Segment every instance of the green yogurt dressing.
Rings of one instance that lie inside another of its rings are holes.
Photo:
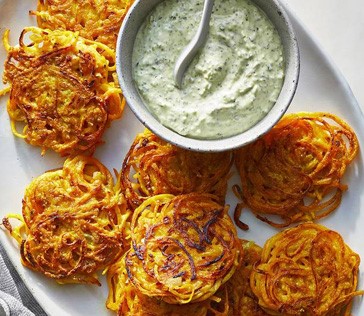
[[[238,134],[252,127],[268,113],[278,98],[284,79],[284,60],[282,43],[277,31],[264,12],[248,0],[215,0],[210,23],[209,34],[205,45],[196,56],[185,73],[181,90],[176,87],[173,76],[174,65],[183,48],[188,44],[196,32],[202,15],[203,0],[166,0],[155,7],[139,30],[135,41],[133,53],[133,76],[139,92],[147,107],[162,124],[182,135],[198,139],[220,139]]]

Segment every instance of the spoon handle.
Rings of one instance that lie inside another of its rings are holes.
[[[174,79],[177,87],[181,88],[182,81],[184,73],[199,49],[203,46],[206,40],[208,34],[209,28],[209,23],[214,3],[214,0],[205,0],[201,20],[196,34],[189,43],[183,50],[176,62],[174,69]]]

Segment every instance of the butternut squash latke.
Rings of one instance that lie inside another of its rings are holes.
[[[229,206],[221,206],[214,195],[207,194],[192,193],[187,195],[175,196],[167,194],[154,196],[145,201],[134,211],[131,226],[131,238],[132,246],[126,256],[126,268],[129,278],[140,292],[148,296],[158,298],[170,304],[183,304],[202,301],[213,295],[233,274],[238,266],[241,253],[241,245],[236,234],[236,229],[227,213]]]
[[[229,306],[226,298],[227,292],[224,287],[216,292],[212,297],[204,301],[196,303],[190,303],[181,305],[177,304],[169,304],[156,298],[141,294],[129,279],[128,276],[125,263],[125,255],[120,260],[109,268],[107,274],[109,289],[109,294],[106,305],[110,309],[116,312],[121,316],[184,316],[191,315],[195,316],[218,315],[228,315]]]
[[[240,174],[242,185],[241,194],[244,205],[248,206],[260,219],[276,227],[284,227],[296,222],[316,220],[328,215],[337,208],[341,201],[342,194],[348,187],[340,182],[347,167],[358,153],[358,140],[352,128],[341,119],[331,113],[303,113],[286,115],[271,131],[255,142],[238,150],[236,154],[236,164]],[[283,219],[281,223],[269,219],[266,215],[275,215]]]
[[[30,14],[37,16],[38,27],[54,30],[59,29],[73,31],[78,31],[82,37],[108,45],[111,48],[115,49],[118,33],[123,20],[129,8],[133,2],[133,0],[44,0],[38,0],[37,11],[30,11]]]
[[[101,138],[105,129],[111,121],[121,117],[125,102],[122,96],[121,91],[113,77],[115,68],[114,51],[105,45],[81,38],[79,34],[68,31],[53,31],[32,27],[28,27],[23,30],[19,39],[19,45],[13,47],[8,44],[8,30],[4,35],[4,44],[8,52],[8,56],[5,63],[4,83],[10,83],[10,98],[8,104],[8,110],[14,135],[25,139],[29,144],[42,147],[42,153],[49,148],[63,155],[73,155],[85,152],[92,153],[96,145],[101,142]],[[16,122],[20,122],[26,125],[21,133],[16,130]]]
[[[107,277],[109,288],[109,294],[106,305],[110,309],[118,312],[118,315],[129,316],[186,316],[188,315],[199,316],[264,316],[268,315],[259,307],[250,287],[250,274],[255,264],[259,262],[261,253],[261,248],[250,241],[241,240],[244,255],[240,257],[239,267],[229,280],[223,285],[219,289],[215,294],[203,301],[195,303],[189,303],[181,305],[177,304],[169,304],[163,301],[140,293],[129,279],[126,268],[125,261],[125,256],[112,265],[108,270]]]
[[[271,315],[296,315],[319,316],[328,315],[333,316],[350,315],[352,298],[357,295],[363,295],[364,291],[356,291],[358,279],[358,272],[360,260],[359,256],[346,245],[339,234],[322,226],[312,223],[305,223],[277,234],[269,239],[264,245],[260,264],[255,267],[251,276],[251,288],[259,300],[259,305]]]
[[[3,224],[20,244],[21,259],[23,265],[56,280],[60,283],[84,283],[99,284],[96,272],[110,265],[122,252],[125,238],[127,234],[125,230],[128,214],[125,210],[126,204],[118,185],[114,184],[112,176],[106,168],[94,158],[83,156],[66,159],[63,169],[47,172],[33,180],[27,188],[23,201],[23,216],[12,214],[3,219]],[[9,218],[18,218],[23,224],[14,228],[10,224]]]
[[[121,181],[129,206],[133,209],[140,205],[143,201],[154,195],[167,193],[177,195],[195,192],[206,193],[210,193],[218,196],[221,203],[224,203],[227,187],[227,182],[230,175],[229,172],[233,161],[231,152],[213,153],[202,153],[189,151],[175,146],[165,142],[148,130],[146,130],[142,133],[138,134],[124,160],[121,174]]]

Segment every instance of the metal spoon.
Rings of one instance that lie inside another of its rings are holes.
[[[205,0],[203,9],[202,16],[197,32],[190,42],[183,50],[176,62],[174,69],[174,80],[177,87],[181,88],[182,81],[184,73],[199,49],[203,46],[206,40],[208,33],[209,27],[209,23],[212,11],[214,0]]]

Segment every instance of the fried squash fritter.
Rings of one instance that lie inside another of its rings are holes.
[[[53,30],[62,29],[60,30],[78,31],[82,37],[108,45],[111,48],[115,49],[118,33],[123,20],[129,8],[132,4],[134,0],[105,0],[101,1],[95,0],[38,0],[37,11],[30,11],[30,14],[37,16],[37,22],[39,27]]]
[[[83,156],[66,159],[63,169],[47,172],[33,180],[26,189],[23,201],[23,218],[17,215],[10,215],[2,221],[5,226],[21,245],[20,251],[23,265],[56,280],[60,283],[87,283],[100,285],[96,273],[110,265],[122,252],[126,244],[125,240],[130,232],[126,231],[128,214],[126,210],[126,203],[120,191],[119,185],[115,184],[109,171],[98,161],[94,158]],[[9,221],[13,216],[24,223],[14,229]]]
[[[227,187],[227,182],[230,175],[229,172],[233,161],[231,152],[211,153],[206,153],[194,152],[183,149],[168,143],[158,137],[148,130],[137,135],[131,147],[124,160],[121,174],[121,181],[129,206],[133,209],[137,207],[145,200],[152,196],[165,193],[175,195],[186,194],[194,192],[209,193],[213,194],[219,197],[220,202],[224,204]]]
[[[124,256],[108,269],[107,275],[109,288],[109,294],[106,305],[109,309],[116,312],[121,316],[181,316],[192,315],[196,316],[217,315],[223,316],[228,315],[228,307],[226,297],[227,293],[225,288],[220,290],[211,297],[205,301],[180,305],[178,304],[169,304],[159,299],[142,294],[137,289],[129,279],[128,276],[125,263],[125,256]]]
[[[264,316],[268,315],[259,307],[250,287],[250,274],[255,264],[259,262],[262,248],[249,241],[241,240],[244,255],[240,257],[241,261],[239,267],[231,278],[223,285],[219,289],[214,295],[203,301],[196,303],[190,303],[181,305],[177,304],[169,304],[155,298],[144,295],[139,292],[128,278],[125,262],[125,256],[112,265],[108,270],[107,277],[109,288],[109,295],[106,304],[108,308],[124,316],[184,316],[188,315],[201,316]]]
[[[84,39],[77,33],[66,31],[53,31],[32,27],[28,27],[23,30],[19,39],[19,45],[13,47],[8,44],[8,30],[4,35],[4,43],[8,53],[6,61],[3,81],[10,84],[10,98],[8,102],[8,112],[11,121],[13,133],[33,145],[41,147],[43,153],[49,148],[64,156],[85,153],[90,154],[100,142],[104,131],[112,120],[120,118],[124,108],[125,102],[117,83],[113,77],[115,66],[114,51],[105,45]],[[25,126],[22,132],[16,131],[16,125],[19,121]]]
[[[276,227],[285,227],[293,223],[315,220],[325,217],[337,208],[341,201],[342,195],[347,188],[341,181],[347,167],[357,155],[359,146],[357,138],[351,127],[341,119],[332,114],[326,113],[301,113],[286,115],[274,128],[260,139],[242,148],[236,152],[236,164],[241,177],[242,187],[241,193],[243,204],[250,208],[260,219]],[[275,215],[281,218],[282,222],[275,222],[267,217]]]
[[[210,194],[193,193],[177,196],[167,194],[154,196],[145,201],[134,211],[131,224],[131,238],[132,246],[126,257],[126,267],[129,278],[140,292],[148,296],[155,297],[171,304],[183,304],[202,301],[213,295],[232,275],[238,266],[241,253],[241,245],[237,236],[236,229],[227,213],[229,206],[222,206],[216,197]]]
[[[339,316],[344,315],[350,315],[351,303],[354,296],[363,295],[364,291],[357,291],[358,275],[360,260],[359,256],[350,249],[344,242],[341,236],[336,232],[317,224],[311,223],[305,223],[296,227],[288,229],[273,236],[264,245],[260,264],[256,266],[251,275],[251,287],[254,293],[258,297],[260,306],[271,315]]]

